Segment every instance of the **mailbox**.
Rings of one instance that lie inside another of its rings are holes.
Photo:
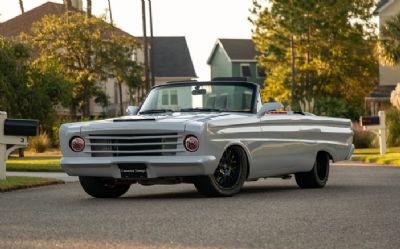
[[[361,122],[361,126],[367,126],[376,125],[380,125],[380,117],[378,116],[368,116],[370,117],[366,116],[368,117],[361,117],[360,124]]]
[[[38,121],[36,120],[16,119],[6,119],[4,122],[4,135],[23,136],[34,136],[38,135]]]
[[[377,116],[373,116],[361,117],[360,120],[360,124],[363,128],[364,131],[369,131],[373,132],[378,136],[380,147],[380,154],[382,155],[386,153],[386,135],[385,112],[383,111],[379,111]]]
[[[29,136],[36,136],[38,133],[38,121],[34,120],[18,119],[7,119],[7,113],[0,111],[0,180],[6,179],[6,167],[5,163],[10,153],[16,149],[25,147],[28,145],[27,138]]]

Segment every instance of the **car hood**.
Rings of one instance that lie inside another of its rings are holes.
[[[104,120],[96,121],[85,122],[79,123],[82,133],[86,133],[96,131],[102,131],[119,130],[123,131],[130,130],[148,130],[146,131],[156,130],[184,131],[187,123],[190,122],[195,122],[201,124],[213,118],[230,115],[229,113],[171,113],[173,114],[153,115],[142,115],[126,116]]]

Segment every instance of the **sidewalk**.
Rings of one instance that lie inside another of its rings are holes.
[[[394,165],[381,164],[373,163],[369,163],[358,161],[353,161],[349,160],[347,161],[343,161],[331,164],[333,166],[353,166],[376,167],[399,167]]]
[[[76,182],[78,181],[78,177],[73,176],[69,176],[65,173],[51,172],[7,172],[6,175],[9,176],[20,176],[37,177],[52,178],[61,180],[65,182]]]

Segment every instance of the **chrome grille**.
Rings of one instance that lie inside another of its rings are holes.
[[[135,156],[151,156],[174,155],[178,152],[183,151],[182,140],[182,136],[175,133],[167,133],[163,134],[90,134],[85,137],[88,142],[87,147],[91,149],[85,152],[91,153],[91,157],[112,157]]]

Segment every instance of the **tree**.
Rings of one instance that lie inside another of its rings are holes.
[[[380,33],[381,32],[379,44],[381,58],[383,59],[382,61],[389,65],[394,66],[400,66],[400,12],[397,15],[389,19],[381,29]]]
[[[80,110],[85,117],[90,116],[90,101],[93,97],[97,103],[107,105],[108,98],[103,91],[100,83],[108,78],[114,61],[121,54],[116,54],[115,48],[122,45],[132,49],[140,46],[133,38],[114,32],[115,28],[101,19],[95,17],[89,18],[81,13],[69,13],[68,19],[64,16],[47,16],[33,25],[32,34],[28,39],[38,51],[40,56],[38,59],[41,63],[51,60],[60,66],[68,79],[73,83],[73,96],[71,108],[73,112]]]
[[[19,118],[33,118],[39,120],[43,130],[49,130],[54,119],[54,106],[59,104],[63,105],[67,105],[69,101],[71,93],[70,85],[60,72],[55,65],[49,65],[45,68],[31,62],[30,50],[27,46],[19,42],[0,38],[0,110],[6,111],[10,117]]]
[[[250,20],[254,23],[253,39],[260,54],[258,61],[261,67],[266,69],[267,75],[263,92],[264,99],[288,100],[292,109],[301,109],[321,114],[353,116],[355,110],[361,111],[364,97],[377,82],[378,70],[377,61],[374,57],[372,52],[375,46],[374,25],[369,22],[371,16],[370,11],[374,4],[373,0],[354,1],[350,0],[325,1],[319,0],[270,0],[271,7],[263,7],[258,0],[254,0],[253,16]],[[354,109],[349,113],[333,113],[339,110],[333,107],[338,104],[343,105],[346,110]]]
[[[140,87],[144,87],[143,74],[143,66],[139,64],[131,59],[134,51],[131,47],[126,47],[124,42],[113,45],[115,55],[111,68],[112,76],[116,79],[118,86],[119,94],[119,114],[123,115],[124,111],[123,106],[123,101],[122,84],[126,83],[129,89],[130,103],[134,103],[132,98],[134,89],[136,89]]]

